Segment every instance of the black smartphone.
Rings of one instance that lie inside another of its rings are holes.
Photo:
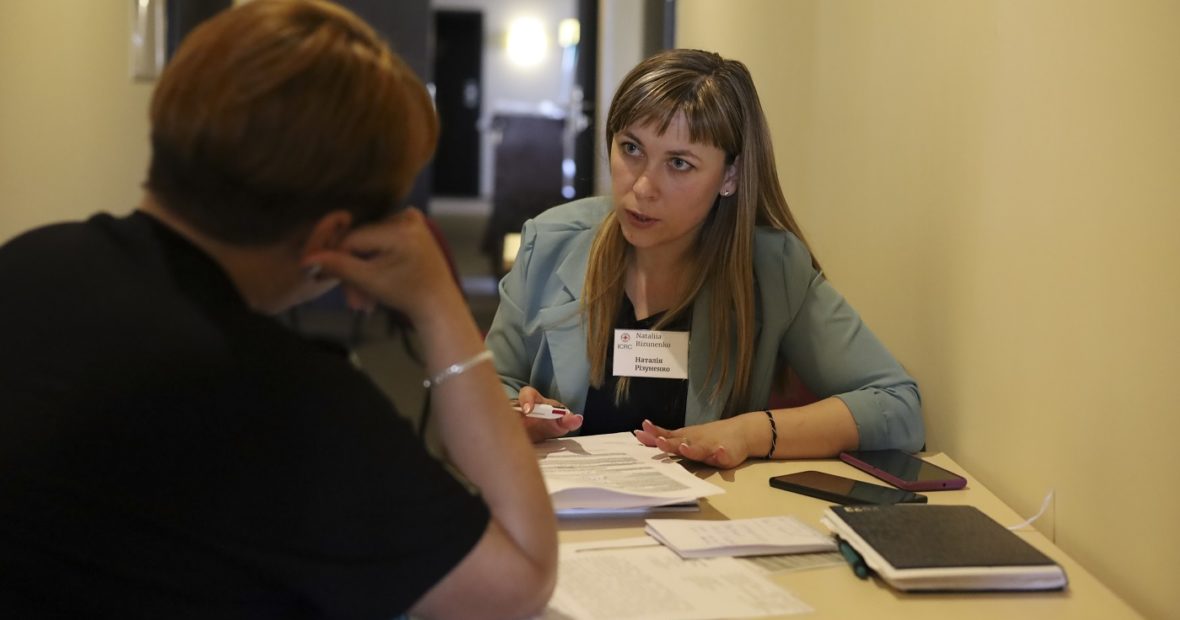
[[[899,488],[911,491],[920,491],[960,489],[966,486],[966,478],[900,450],[879,450],[877,451],[855,451],[843,452],[839,455],[842,460]]]
[[[907,503],[927,503],[927,498],[921,494],[864,482],[812,470],[772,477],[769,480],[770,486],[841,504],[884,504]]]

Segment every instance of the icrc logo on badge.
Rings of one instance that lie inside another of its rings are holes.
[[[676,379],[687,379],[689,332],[681,331],[632,330],[615,329],[615,348],[613,363],[613,375],[618,376]]]

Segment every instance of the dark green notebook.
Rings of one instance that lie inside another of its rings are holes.
[[[1067,580],[1063,569],[1053,560],[973,506],[947,505],[899,505],[877,506],[834,506],[825,511],[824,522],[836,534],[862,555],[867,565],[893,586],[903,590],[1025,590],[1057,589],[1065,587]]]

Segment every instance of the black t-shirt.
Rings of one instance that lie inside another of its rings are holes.
[[[99,215],[84,223],[56,225],[30,232],[0,247],[0,617],[236,618],[307,617],[389,618],[407,609],[469,552],[488,525],[488,508],[431,458],[385,396],[339,352],[317,346],[248,308],[225,273],[201,251],[143,213],[120,219]]]
[[[640,377],[630,377],[627,398],[616,405],[615,396],[619,377],[613,376],[613,346],[607,352],[604,384],[601,388],[589,387],[583,414],[584,418],[580,433],[586,435],[631,431],[641,428],[642,421],[646,419],[661,427],[675,429],[684,426],[688,384],[687,379],[675,379]],[[617,329],[650,329],[659,322],[664,313],[660,313],[641,319],[636,319],[633,304],[624,294],[621,310],[615,324]],[[687,311],[662,329],[669,331],[689,331],[692,319]]]

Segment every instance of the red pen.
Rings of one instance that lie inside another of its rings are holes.
[[[530,413],[526,414],[526,417],[531,417],[545,419],[558,419],[570,412],[566,409],[545,404],[536,404]],[[518,402],[513,402],[513,409],[523,412],[523,410]]]

